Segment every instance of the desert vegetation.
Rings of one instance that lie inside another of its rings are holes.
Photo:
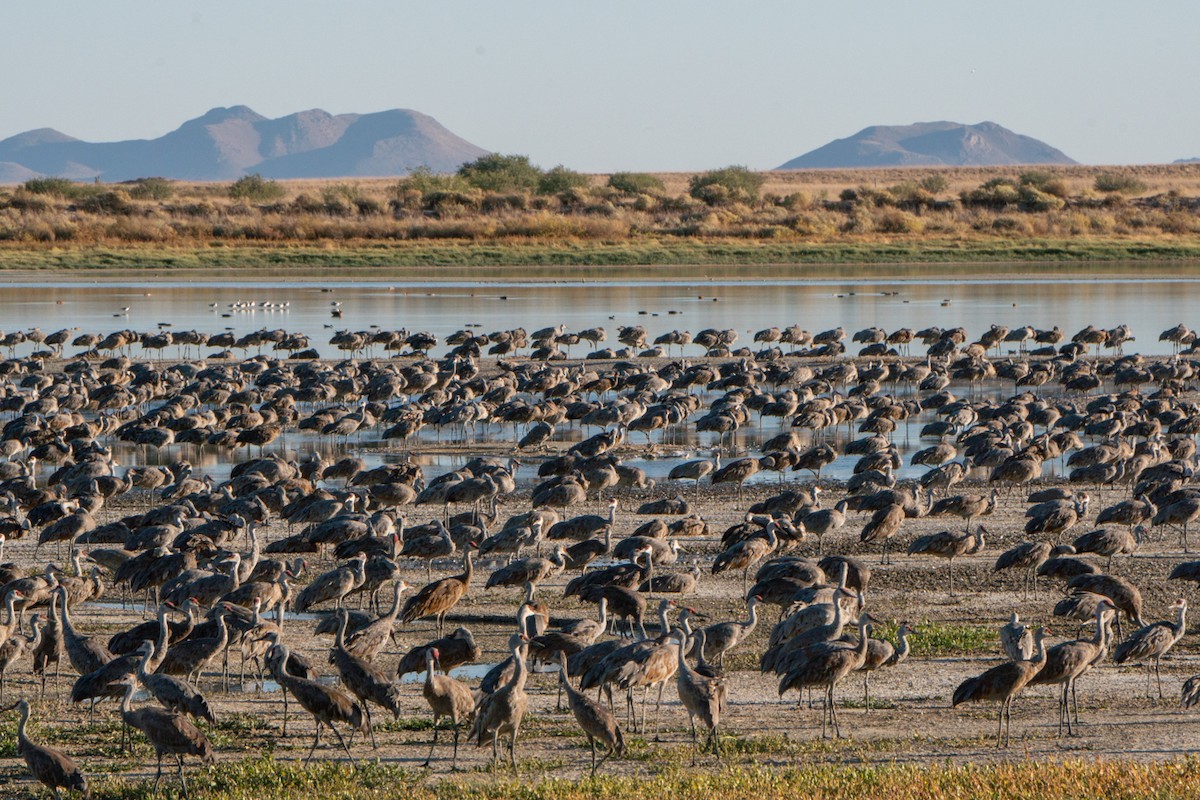
[[[737,165],[694,174],[620,173],[588,176],[561,165],[543,170],[525,156],[490,154],[445,175],[420,168],[404,179],[279,182],[251,174],[231,184],[177,182],[154,177],[118,184],[80,184],[57,178],[40,178],[0,189],[0,249],[8,266],[34,266],[51,250],[61,267],[71,254],[105,248],[175,249],[182,252],[225,248],[198,260],[238,262],[231,252],[318,249],[375,263],[539,262],[586,263],[710,263],[733,258],[754,262],[1065,258],[1192,258],[1200,256],[1200,165],[1106,168],[1084,167],[897,169],[758,173]]]

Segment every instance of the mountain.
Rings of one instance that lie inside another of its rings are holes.
[[[1173,163],[1177,164],[1181,164],[1200,163],[1200,157],[1194,157],[1190,158],[1183,158],[1175,160]]]
[[[995,123],[987,122],[971,125],[944,121],[898,126],[874,126],[866,128],[850,137],[836,140],[784,163],[777,169],[852,168],[907,166],[984,166],[1022,164],[1072,164],[1077,163],[1060,151],[1038,140],[1015,133]]]
[[[406,174],[421,165],[446,173],[488,152],[458,137],[429,116],[411,110],[397,109],[375,113],[333,115],[318,108],[271,120],[243,105],[227,108],[215,108],[157,139],[94,143],[79,140],[48,128],[33,130],[0,141],[0,183],[20,182],[39,175],[114,182],[149,176],[201,181],[231,180],[255,172],[274,178],[308,178],[390,176]]]

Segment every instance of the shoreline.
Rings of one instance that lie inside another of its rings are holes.
[[[302,247],[246,244],[209,247],[58,247],[0,246],[0,276],[13,283],[110,280],[124,274],[129,280],[252,282],[273,278],[286,282],[329,279],[329,270],[336,269],[338,282],[398,282],[496,285],[619,281],[639,284],[744,281],[884,280],[902,282],[942,277],[1019,280],[1062,275],[1081,278],[1200,277],[1200,242],[1158,242],[1151,239],[1121,242],[1102,241],[993,243],[987,242],[944,243],[784,245],[737,242],[682,242],[645,246],[585,243],[581,245],[516,243],[359,245]]]

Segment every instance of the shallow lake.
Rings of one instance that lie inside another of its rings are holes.
[[[341,356],[327,341],[338,330],[402,329],[433,332],[440,340],[470,324],[483,333],[522,326],[528,331],[561,323],[572,331],[603,325],[613,346],[618,325],[644,325],[649,339],[675,329],[696,333],[705,328],[734,328],[740,334],[737,344],[754,347],[752,332],[765,327],[798,324],[813,333],[842,325],[849,335],[864,327],[963,327],[975,338],[993,323],[1009,326],[1060,327],[1069,336],[1089,324],[1106,329],[1128,323],[1138,341],[1126,348],[1150,355],[1170,353],[1170,345],[1156,341],[1161,331],[1179,322],[1194,323],[1200,303],[1200,274],[1188,267],[1107,264],[1034,273],[1028,264],[982,270],[976,267],[870,268],[871,277],[862,277],[864,270],[831,269],[804,279],[785,279],[777,269],[753,267],[740,279],[732,269],[699,270],[682,280],[621,280],[488,282],[385,280],[320,280],[307,273],[292,282],[275,275],[241,281],[114,278],[96,280],[13,278],[0,285],[0,330],[77,328],[89,332],[177,330],[232,331],[239,335],[265,328],[307,334],[323,356]],[[178,445],[156,452],[120,446],[121,464],[162,463],[182,457],[221,480],[232,462],[255,455],[246,448],[231,454]],[[659,458],[629,461],[661,480],[675,463],[716,441],[693,431],[662,446]],[[348,442],[371,466],[402,456],[379,451],[378,428]],[[292,453],[320,447],[337,456],[331,441],[290,430],[275,445]],[[748,450],[781,430],[778,419],[739,431],[738,446]],[[907,422],[892,436],[905,456],[926,444],[917,437],[924,418]],[[462,456],[420,454],[430,477],[461,465]],[[512,439],[513,430],[490,427],[477,430],[479,440]],[[843,457],[824,474],[846,478],[855,459]],[[151,355],[173,361],[181,355],[175,347]],[[926,470],[905,465],[900,477],[913,477]],[[421,441],[433,443],[439,434],[426,428]],[[596,431],[567,430],[568,438],[580,438]],[[699,347],[684,348],[684,357],[700,357]],[[20,356],[34,349],[28,342],[14,350]],[[584,356],[587,344],[573,348],[571,356]],[[430,352],[435,358],[448,350],[444,343]],[[758,481],[776,481],[776,475],[759,473]],[[849,354],[859,348],[846,340]]]

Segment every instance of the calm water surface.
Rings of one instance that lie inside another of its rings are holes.
[[[865,327],[964,327],[973,338],[993,323],[1009,326],[1062,327],[1068,336],[1089,324],[1105,328],[1128,323],[1138,341],[1131,347],[1144,354],[1169,354],[1170,347],[1157,341],[1159,332],[1179,322],[1194,324],[1200,308],[1200,277],[1161,270],[1089,277],[1076,272],[1036,277],[966,273],[961,277],[916,276],[872,279],[836,277],[805,280],[716,278],[632,283],[618,281],[487,283],[288,280],[275,277],[242,283],[123,280],[0,283],[0,331],[25,330],[36,326],[47,332],[67,327],[103,333],[124,329],[151,332],[168,323],[173,330],[232,331],[239,335],[265,328],[305,333],[324,356],[341,355],[327,340],[338,330],[400,329],[430,332],[442,338],[470,324],[485,332],[522,326],[529,330],[562,323],[570,330],[604,326],[614,347],[617,326],[639,324],[647,329],[649,339],[674,329],[734,328],[742,334],[737,344],[753,346],[752,333],[764,327],[797,324],[814,332],[841,325],[850,333]],[[121,463],[162,462],[185,456],[218,479],[227,475],[231,460],[251,457],[249,449],[227,454],[176,445],[159,453],[122,448]],[[684,438],[661,442],[661,458],[635,462],[660,480],[677,461],[715,442],[691,430]],[[348,444],[372,465],[401,457],[381,450],[377,429]],[[331,441],[290,431],[277,444],[291,453],[321,447],[339,455]],[[900,428],[893,437],[905,455],[925,445],[917,436],[926,419],[917,419]],[[777,420],[739,432],[739,446],[749,450],[781,429]],[[428,454],[419,456],[430,476],[460,466],[460,457]],[[477,430],[478,439],[513,439],[513,430],[490,427]],[[830,477],[847,477],[856,458],[842,458],[825,473]],[[427,429],[421,435],[424,442],[435,443],[438,433]],[[925,469],[904,467],[901,477],[921,475]],[[580,438],[594,431],[566,430],[568,438]],[[233,305],[253,301],[259,307],[235,311]],[[342,318],[331,316],[332,303],[340,303]],[[160,355],[170,360],[180,355],[173,347]],[[699,348],[689,347],[683,355],[701,356]],[[576,347],[571,356],[584,356],[587,347]],[[775,481],[774,474],[760,474],[756,480]],[[28,343],[16,351],[19,356],[33,348]],[[431,352],[435,357],[447,351],[443,345]]]

